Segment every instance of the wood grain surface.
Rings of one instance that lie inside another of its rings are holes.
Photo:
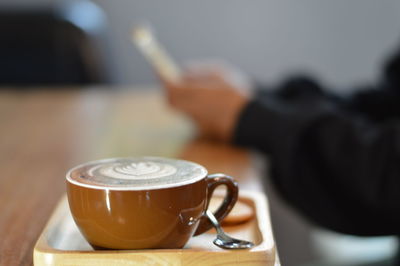
[[[195,129],[187,118],[169,108],[164,101],[162,93],[154,88],[107,89],[63,90],[47,88],[42,90],[32,90],[23,92],[4,90],[0,92],[0,252],[0,265],[32,265],[32,249],[36,241],[56,203],[65,191],[65,173],[71,167],[79,163],[100,158],[145,155],[179,157],[199,162],[212,172],[224,172],[233,176],[239,181],[240,186],[249,189],[261,190],[258,170],[251,162],[249,153],[244,150],[196,138]]]

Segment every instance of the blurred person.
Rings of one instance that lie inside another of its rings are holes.
[[[314,79],[302,76],[290,78],[275,88],[263,91],[262,86],[252,86],[245,82],[238,82],[227,67],[204,66],[185,70],[180,82],[172,83],[163,80],[169,102],[174,107],[188,114],[195,122],[202,135],[221,141],[254,148],[268,155],[271,162],[271,179],[281,196],[310,220],[317,224],[338,232],[362,236],[400,235],[400,51],[388,60],[383,68],[382,78],[376,84],[357,89],[355,93],[347,97],[341,97],[331,93]]]

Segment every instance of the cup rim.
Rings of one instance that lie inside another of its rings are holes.
[[[104,190],[127,191],[146,191],[153,190],[168,189],[172,188],[179,187],[195,183],[207,177],[208,173],[207,169],[203,166],[197,163],[191,161],[179,159],[165,157],[151,156],[139,156],[135,157],[117,157],[107,158],[89,161],[75,166],[69,169],[66,174],[66,181],[74,185],[87,188],[93,189]],[[162,186],[145,188],[141,187],[135,187],[131,186],[129,187],[120,187],[104,186],[93,184],[87,184],[78,182],[72,179],[70,175],[72,171],[90,164],[97,163],[104,163],[120,159],[136,159],[138,158],[143,158],[164,159],[180,161],[196,165],[202,170],[203,174],[195,178],[191,179],[178,183],[173,183]]]

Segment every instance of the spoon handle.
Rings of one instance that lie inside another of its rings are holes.
[[[206,214],[209,219],[213,225],[216,229],[218,234],[223,235],[225,234],[222,229],[218,221],[214,215],[210,210],[206,210]]]

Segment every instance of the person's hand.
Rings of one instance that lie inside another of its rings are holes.
[[[227,142],[232,139],[236,123],[240,112],[249,100],[249,85],[239,78],[238,74],[223,67],[200,66],[185,70],[180,81],[173,83],[162,80],[163,85],[165,86],[169,102],[173,107],[186,113],[195,121],[201,134],[208,137]]]

